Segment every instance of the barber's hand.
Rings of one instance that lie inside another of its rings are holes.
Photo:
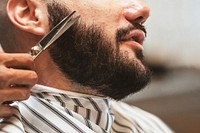
[[[30,95],[30,90],[32,86],[36,84],[38,78],[36,72],[35,72],[29,69],[33,66],[33,60],[31,56],[27,54],[11,54],[0,52],[0,118],[5,117],[11,116],[13,114],[14,110],[15,109],[8,105],[10,104],[4,104],[14,101],[20,101],[28,99]]]

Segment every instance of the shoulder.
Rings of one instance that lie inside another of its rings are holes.
[[[73,111],[71,111],[64,107],[60,106],[58,101],[54,100],[50,101],[49,96],[47,99],[37,98],[39,97],[30,96],[28,100],[20,102],[18,104],[20,111],[22,119],[22,123],[27,133],[28,132],[33,133],[37,132],[46,133],[44,132],[53,133],[57,132],[61,133],[65,133],[66,131],[70,133],[79,133],[81,132],[94,133],[94,132],[78,119],[72,115]]]
[[[115,124],[114,124],[117,128],[122,127],[125,129],[122,130],[136,130],[131,132],[144,132],[163,133],[173,133],[173,131],[160,119],[156,116],[137,107],[133,106],[131,106],[123,102],[119,102],[113,101],[111,104],[111,110],[113,113],[115,117]],[[124,128],[125,126],[127,129]],[[118,126],[120,127],[117,127]]]

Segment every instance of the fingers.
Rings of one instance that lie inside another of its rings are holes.
[[[2,89],[0,89],[0,100],[3,104],[3,102],[12,101],[20,101],[28,99],[30,95],[30,88],[20,87],[15,87],[17,88]]]
[[[38,79],[36,72],[30,69],[33,65],[33,61],[32,57],[28,54],[12,54],[0,52],[0,103],[4,104],[0,104],[0,118],[10,116],[14,113],[13,112],[14,108],[9,106],[9,103],[13,101],[20,101],[28,99],[30,95],[30,91],[31,87],[37,83],[37,79]]]
[[[38,76],[37,78],[37,76],[36,72],[29,70],[23,70],[10,68],[2,67],[1,65],[0,70],[0,88],[7,88],[11,85],[20,85],[27,86],[31,87],[36,84]]]
[[[34,71],[30,70],[26,70],[31,68],[33,64],[33,60],[31,56],[28,54],[16,54],[0,53],[0,88],[7,88],[11,85],[15,85],[32,86],[37,83],[37,75]]]
[[[15,88],[11,88],[5,89],[7,88],[1,89],[0,90],[0,118],[3,118],[8,117],[13,115],[15,111],[15,108],[10,106],[9,107],[9,103],[13,103],[10,101],[20,101],[28,99],[30,95],[30,92],[31,88],[23,87],[13,87]]]
[[[9,68],[9,67],[16,68],[28,68],[33,65],[33,58],[28,54],[12,54],[4,53],[0,53],[0,65],[3,65]]]
[[[8,105],[1,105],[0,108],[0,114],[1,118],[5,118],[13,115],[15,111],[15,108]]]

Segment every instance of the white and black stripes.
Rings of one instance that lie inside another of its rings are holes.
[[[111,109],[115,116],[115,118],[114,122],[112,126],[111,133],[173,133],[173,131],[168,128],[162,121],[155,116],[140,109],[136,107],[131,106],[133,107],[127,105],[127,104],[120,102],[113,102],[111,105]]]
[[[77,119],[85,125],[90,129],[96,132],[103,133],[108,132],[105,130],[109,130],[108,122],[112,120],[106,120],[111,118],[107,113],[110,113],[108,112],[104,112],[93,99],[86,97],[88,98],[82,98],[78,99],[73,97],[69,99],[70,96],[60,95],[60,98],[57,94],[55,95],[51,93],[51,94],[47,96],[47,99],[46,98],[46,93],[40,93],[45,95],[40,95],[34,94],[35,97],[39,96],[36,100],[45,106],[51,106],[53,107],[56,102],[57,105],[61,105],[61,108],[63,105],[63,110],[67,112],[66,113],[73,117]],[[101,100],[102,104],[100,105],[106,106],[102,108],[104,108],[108,106],[108,102],[105,102],[105,100]],[[100,120],[102,124],[102,121],[107,124],[107,128],[106,126],[97,125],[97,123],[100,123]],[[102,112],[104,113],[106,117],[101,121],[102,113]],[[68,101],[64,100],[63,100],[62,96],[67,97]],[[53,112],[56,112],[56,110],[53,110]],[[44,103],[44,100],[47,101],[45,102]],[[50,102],[47,104],[46,102],[48,102]],[[52,110],[51,108],[48,110]],[[106,127],[107,129],[104,128]],[[95,118],[95,122],[94,120]],[[110,123],[109,125],[111,125]],[[72,105],[74,106],[71,106]],[[47,100],[48,99],[48,101]]]
[[[116,131],[118,132],[120,131],[117,131],[118,130],[114,128],[116,127],[121,129],[119,130],[127,131],[128,133],[128,131],[136,133],[143,133],[145,132],[141,127],[137,120],[130,120],[128,116],[127,118],[126,116],[119,113],[120,112],[115,112],[115,120],[113,124],[112,129]]]
[[[22,120],[23,122],[26,126],[26,128],[31,128],[28,130],[31,130],[36,133],[42,133],[40,130],[31,123],[25,118],[22,116]]]
[[[59,111],[49,104],[42,101],[43,100],[35,99],[39,101],[37,102],[39,102],[47,108],[53,113],[57,115],[57,116],[63,120],[72,127],[76,130],[77,130],[77,132],[81,133],[85,133],[79,126],[72,121],[66,117],[65,116],[65,115],[59,112]]]
[[[24,128],[23,127],[20,113],[18,109],[18,106],[17,108],[14,104],[13,106],[15,110],[13,111],[15,112],[13,116],[9,118],[3,119],[4,120],[0,122],[0,133],[9,133],[13,130],[14,130],[19,133],[23,133],[24,132]],[[10,128],[7,128],[8,127]]]
[[[59,90],[39,85],[36,85],[32,90],[32,96],[26,101],[18,103],[19,111],[16,106],[16,112],[13,116],[8,119],[4,119],[0,124],[0,133],[172,133],[172,131],[161,121],[156,117],[146,112],[134,107],[131,107],[124,103],[112,101],[111,99],[99,97],[95,97],[76,93],[64,91]]]
[[[29,129],[30,127],[33,129],[33,125],[41,126],[45,128],[42,128],[40,127],[40,131],[38,132],[45,132],[45,131],[47,128],[49,132],[62,133],[69,131],[76,133],[87,133],[88,131],[83,130],[83,125],[80,123],[75,122],[77,121],[73,121],[72,117],[68,115],[65,111],[60,110],[56,108],[50,104],[46,100],[42,100],[37,98],[33,98],[33,97],[31,98],[32,104],[35,104],[39,107],[34,109],[30,107],[26,104],[29,104],[26,102],[20,103],[20,107],[24,109],[20,111],[26,115],[23,115],[24,119],[25,117],[24,122],[25,120],[27,125],[29,122]],[[27,114],[29,116],[31,116],[31,120],[30,118],[27,120]],[[36,123],[32,124],[34,122],[32,121],[37,121],[37,123]],[[30,126],[30,124],[31,122],[32,126]],[[35,131],[36,129],[34,127],[34,129]],[[36,125],[39,123],[41,124]],[[67,128],[64,128],[65,127]]]
[[[41,114],[37,112],[37,111],[30,107],[26,104],[22,103],[21,105],[22,105],[27,109],[28,109],[31,114],[32,112],[32,115],[38,118],[42,123],[47,125],[51,130],[52,128],[55,132],[59,133],[62,133],[62,129],[61,131],[60,128],[55,125],[57,124],[55,124],[48,119],[46,118]]]

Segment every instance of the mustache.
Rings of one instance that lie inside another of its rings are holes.
[[[131,32],[131,31],[136,30],[142,30],[145,34],[145,38],[147,36],[147,32],[145,26],[138,23],[134,23],[134,24],[127,26],[129,27],[118,29],[116,35],[116,40],[118,44],[121,40],[121,38],[125,36]]]

